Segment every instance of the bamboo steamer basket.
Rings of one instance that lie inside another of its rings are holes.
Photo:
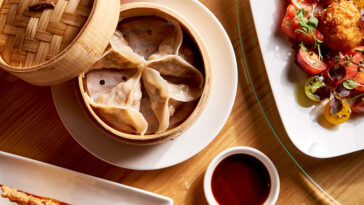
[[[187,32],[195,41],[200,51],[204,66],[205,79],[203,92],[196,107],[189,117],[177,127],[169,129],[164,132],[160,133],[145,135],[137,135],[125,133],[117,130],[105,123],[95,112],[89,103],[87,103],[86,96],[86,92],[83,81],[84,73],[78,76],[77,95],[81,104],[84,108],[84,110],[91,120],[108,135],[115,139],[128,144],[137,145],[150,145],[163,143],[173,139],[182,134],[195,123],[202,113],[207,104],[211,88],[211,76],[212,78],[210,59],[202,38],[196,29],[192,25],[192,24],[177,12],[171,9],[158,4],[142,2],[137,2],[135,3],[128,3],[121,5],[120,18],[143,16],[159,16],[163,18],[166,16],[179,22],[183,30]]]
[[[55,4],[53,8],[36,11],[28,10],[28,6],[43,0],[0,0],[0,66],[5,70],[29,83],[37,85],[53,85],[74,78],[97,61],[100,55],[102,55],[117,26],[120,4],[120,0],[54,0]]]

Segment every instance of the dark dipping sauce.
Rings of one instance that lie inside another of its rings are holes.
[[[260,205],[264,203],[268,197],[271,187],[271,180],[267,168],[256,158],[246,154],[235,154],[237,155],[232,155],[224,159],[218,164],[213,173],[211,184],[213,194],[217,202],[221,205]]]

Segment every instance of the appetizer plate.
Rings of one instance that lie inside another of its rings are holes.
[[[214,15],[205,7],[200,2],[193,0],[176,1],[164,0],[150,0],[150,2],[161,4],[169,7],[187,18],[200,34],[206,46],[211,58],[212,70],[211,92],[209,100],[204,111],[196,122],[182,135],[173,140],[160,145],[144,146],[136,146],[124,144],[113,139],[107,135],[93,124],[84,113],[76,99],[74,92],[73,82],[71,81],[52,87],[52,91],[55,105],[62,121],[70,133],[78,143],[95,156],[105,161],[120,167],[138,170],[150,170],[168,167],[182,162],[197,154],[211,142],[223,127],[231,111],[235,99],[237,87],[237,66],[234,51],[229,38],[223,27]],[[132,1],[121,1],[122,3],[133,2]]]
[[[60,201],[72,204],[105,205],[131,205],[144,204],[167,205],[172,205],[173,201],[169,198],[149,192],[131,187],[119,184],[94,177],[69,170],[26,158],[2,152],[0,152],[0,184],[9,186],[25,192],[45,197],[50,197]],[[0,205],[6,205],[10,204],[9,200],[0,197]]]
[[[320,158],[328,158],[342,155],[364,149],[364,138],[363,134],[364,126],[364,116],[358,116],[341,125],[335,126],[330,125],[322,116],[323,105],[312,103],[304,96],[304,83],[307,77],[301,69],[294,63],[295,55],[290,43],[283,35],[280,30],[280,26],[285,10],[282,0],[278,0],[264,1],[263,5],[261,1],[251,0],[250,3],[257,33],[269,80],[278,109],[284,126],[288,135],[295,146],[304,153],[313,157]]]

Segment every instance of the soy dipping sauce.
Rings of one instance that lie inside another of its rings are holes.
[[[217,202],[221,205],[262,205],[268,197],[271,186],[271,180],[267,168],[256,158],[246,154],[235,154],[237,155],[232,155],[224,159],[217,165],[212,176],[211,186],[213,194]]]

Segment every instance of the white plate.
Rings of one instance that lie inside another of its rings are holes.
[[[330,126],[322,117],[322,107],[312,104],[304,97],[301,98],[297,96],[304,96],[303,87],[306,76],[294,62],[295,55],[289,41],[284,38],[280,31],[280,26],[285,10],[282,0],[271,0],[262,2],[262,0],[250,0],[257,33],[267,72],[277,106],[284,126],[290,139],[297,148],[306,154],[318,158],[328,158],[342,155],[364,149],[364,137],[363,133],[364,127],[364,117],[359,117],[355,119],[350,119],[348,122],[338,126]]]
[[[224,29],[214,15],[205,7],[197,1],[191,0],[181,0],[177,1],[163,0],[152,0],[149,2],[159,3],[169,7],[175,10],[187,18],[198,30],[206,46],[212,60],[212,88],[209,101],[203,113],[193,126],[182,135],[178,137],[174,140],[160,145],[148,146],[137,146],[127,145],[116,141],[107,136],[91,122],[83,113],[74,95],[71,82],[52,87],[52,91],[56,108],[65,126],[78,143],[95,156],[103,160],[120,167],[139,170],[148,170],[164,168],[177,164],[186,160],[198,153],[211,142],[222,128],[226,121],[231,111],[235,99],[237,86],[237,66],[234,51],[230,41]]]
[[[0,151],[0,184],[9,186],[20,190],[26,192],[40,196],[49,197],[71,204],[104,205],[138,205],[143,204],[166,205],[172,205],[173,201],[169,198],[149,192],[131,187],[119,184],[94,177],[58,167],[41,162],[6,153]],[[14,204],[5,199],[0,197],[0,205]]]

